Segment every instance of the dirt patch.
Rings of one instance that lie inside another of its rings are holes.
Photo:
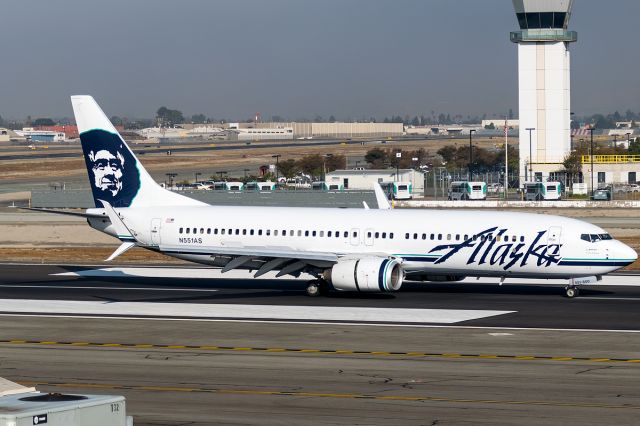
[[[41,250],[29,248],[0,248],[0,258],[4,262],[17,262],[51,264],[63,263],[84,264],[104,264],[105,266],[113,265],[136,264],[148,264],[152,265],[167,264],[183,265],[192,263],[187,262],[140,248],[134,248],[130,250],[111,262],[104,262],[116,248],[98,247],[51,247]]]

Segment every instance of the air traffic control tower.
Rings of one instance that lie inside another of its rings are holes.
[[[514,6],[520,30],[509,33],[511,41],[518,44],[519,123],[520,183],[535,180],[547,180],[549,173],[563,169],[562,162],[571,149],[570,120],[570,60],[569,43],[577,41],[577,31],[567,31],[573,0],[513,0]]]

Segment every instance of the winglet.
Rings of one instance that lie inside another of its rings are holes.
[[[380,183],[375,182],[374,185],[374,190],[378,207],[378,209],[386,210],[391,208],[389,201],[384,192],[379,184]]]
[[[124,223],[118,214],[109,202],[102,200],[98,200],[102,203],[109,218],[116,231],[117,238],[124,242],[135,242],[136,240],[132,233]]]

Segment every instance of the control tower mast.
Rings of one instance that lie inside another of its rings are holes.
[[[551,172],[559,170],[566,155],[570,153],[571,146],[570,127],[570,60],[569,43],[577,41],[577,32],[567,30],[571,12],[573,0],[513,0],[514,6],[520,29],[510,33],[511,42],[518,44],[519,118],[520,182],[538,180],[546,180]]]

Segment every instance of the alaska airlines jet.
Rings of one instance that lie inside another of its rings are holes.
[[[578,279],[586,277],[595,279],[632,263],[638,258],[636,252],[598,227],[580,220],[548,215],[490,211],[389,209],[379,188],[375,189],[384,208],[372,209],[356,209],[212,206],[164,189],[153,180],[91,96],[72,96],[72,103],[96,208],[89,209],[83,214],[91,227],[120,239],[122,243],[108,261],[136,246],[185,260],[221,268],[223,273],[235,269],[251,270],[256,278],[270,271],[277,271],[277,276],[308,274],[317,277],[307,285],[307,294],[314,296],[333,290],[361,292],[389,292],[399,290],[404,279],[420,281],[458,281],[465,277],[496,277],[503,281],[508,277],[572,279],[566,290],[567,297],[576,297]]]

